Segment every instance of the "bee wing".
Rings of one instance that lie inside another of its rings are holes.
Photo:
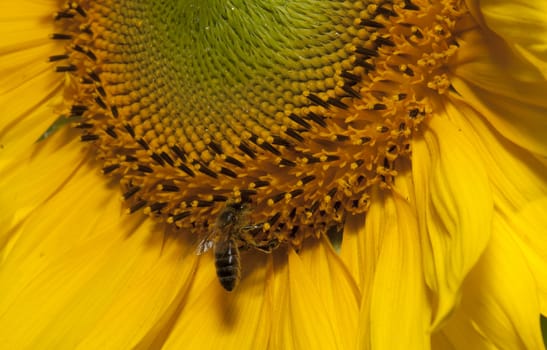
[[[196,256],[197,255],[201,255],[203,254],[212,248],[214,244],[214,241],[210,239],[205,239],[200,241],[195,251]]]
[[[214,246],[215,242],[215,231],[211,231],[202,237],[197,245],[195,252],[196,255],[201,255],[208,251]]]
[[[263,228],[264,225],[261,223],[257,224],[253,224],[242,226],[241,229],[243,231],[255,231]]]

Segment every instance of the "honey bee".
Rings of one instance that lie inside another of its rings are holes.
[[[245,241],[244,236],[248,236],[249,232],[260,229],[263,226],[259,224],[255,225],[249,224],[248,219],[249,208],[248,204],[236,203],[228,203],[223,210],[219,213],[213,230],[203,239],[199,242],[196,254],[201,255],[213,247],[216,271],[217,276],[220,283],[223,288],[228,291],[232,291],[239,283],[241,276],[241,269],[239,245],[241,241]]]

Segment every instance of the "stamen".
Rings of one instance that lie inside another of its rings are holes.
[[[287,128],[287,129],[285,132],[287,135],[300,142],[303,142],[304,140],[304,138],[295,130],[291,128]]]
[[[130,188],[123,194],[123,198],[126,200],[128,200],[130,198],[140,190],[140,187],[135,186]]]
[[[59,66],[55,67],[55,71],[58,72],[62,73],[69,72],[73,72],[77,71],[77,67],[73,65],[68,65],[70,66]]]
[[[65,54],[60,54],[62,55],[55,55],[51,56],[48,58],[49,62],[54,62],[64,60],[69,58],[69,55]]]
[[[307,98],[313,103],[319,106],[321,106],[325,108],[329,108],[329,104],[321,99],[321,98],[313,94],[308,94]]]
[[[140,200],[129,208],[129,213],[132,214],[141,209],[145,206],[146,206],[147,202],[144,200]]]
[[[56,40],[72,40],[73,38],[70,34],[55,33],[51,35],[50,34],[50,38]]]
[[[99,135],[91,134],[85,134],[80,137],[81,141],[87,142],[94,141],[98,140],[99,139]]]
[[[222,167],[220,171],[221,174],[234,178],[237,178],[237,174],[231,170],[227,168],[223,167]]]
[[[293,113],[292,112],[289,116],[289,118],[298,124],[306,129],[311,129],[311,125],[301,118]]]
[[[74,17],[74,14],[67,12],[56,12],[54,15],[54,20],[58,21],[59,20],[65,19],[69,19]]]
[[[107,175],[108,174],[109,174],[120,167],[120,164],[112,164],[112,165],[104,167],[102,170],[103,174]]]
[[[308,118],[320,126],[325,128],[326,126],[327,128],[327,124],[325,120],[326,118],[323,116],[318,115],[312,112],[311,112],[307,114]]]
[[[198,171],[199,171],[204,174],[208,176],[216,179],[218,176],[215,172],[203,165],[200,165],[198,169]]]

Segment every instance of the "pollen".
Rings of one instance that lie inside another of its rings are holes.
[[[49,57],[56,71],[67,76],[66,112],[81,132],[80,140],[92,147],[103,164],[102,173],[119,180],[127,213],[141,212],[192,234],[206,233],[228,202],[244,202],[249,209],[249,221],[262,228],[253,233],[255,242],[280,242],[298,247],[305,238],[324,234],[331,228],[341,226],[346,215],[366,212],[370,204],[370,190],[375,186],[389,190],[397,176],[395,164],[402,159],[411,159],[410,139],[435,110],[436,99],[448,92],[450,82],[446,66],[458,48],[452,34],[464,3],[457,0],[435,1],[298,1],[283,3],[272,1],[209,1],[206,6],[196,0],[164,2],[99,0],[68,2],[53,16],[58,29],[50,39],[65,42],[65,51]]]

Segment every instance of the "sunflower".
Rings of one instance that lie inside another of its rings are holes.
[[[543,349],[539,315],[547,315],[547,218],[547,21],[545,4],[516,1],[409,0],[399,1],[237,1],[86,1],[22,0],[0,5],[2,40],[0,47],[0,207],[0,339],[4,348],[122,348],[417,349]]]

